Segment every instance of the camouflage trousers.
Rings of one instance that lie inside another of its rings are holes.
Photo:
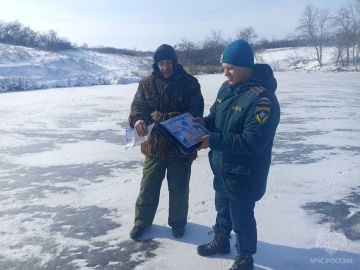
[[[162,181],[167,175],[167,179],[169,194],[169,208],[168,223],[171,227],[176,226],[184,226],[187,222],[189,191],[189,183],[191,172],[191,167],[192,161],[188,160],[178,160],[167,163],[163,163],[153,160],[148,157],[145,157],[142,180],[139,194],[136,202],[135,213],[135,225],[149,227],[153,222],[158,205]]]

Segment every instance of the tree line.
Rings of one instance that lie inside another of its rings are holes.
[[[18,21],[8,22],[0,21],[0,43],[36,48],[53,51],[62,50],[73,48],[71,42],[64,38],[58,36],[57,32],[53,30],[43,33],[37,32],[33,30],[29,27],[22,24]]]
[[[24,25],[18,21],[9,22],[5,22],[0,20],[0,43],[15,45],[46,50],[55,51],[80,48],[82,49],[96,51],[102,53],[116,54],[134,56],[148,56],[153,54],[153,52],[145,51],[145,52],[129,49],[121,49],[110,47],[100,46],[91,48],[85,43],[79,47],[75,44],[72,43],[64,37],[60,37],[56,31],[52,30],[43,33],[34,31],[29,27]]]
[[[332,14],[327,8],[322,9],[311,5],[306,6],[302,13],[294,33],[287,38],[282,40],[276,40],[259,39],[254,28],[250,27],[241,28],[234,31],[235,35],[231,40],[224,38],[221,31],[213,31],[202,42],[196,43],[183,39],[175,45],[181,60],[185,65],[191,67],[218,66],[221,54],[226,45],[232,40],[239,38],[245,39],[252,44],[255,53],[264,49],[288,47],[298,47],[302,46],[313,47],[316,54],[316,59],[320,67],[323,65],[323,50],[324,46],[332,46],[336,48],[336,65],[340,67],[355,66],[356,70],[360,63],[360,0],[353,0]]]
[[[356,68],[359,64],[360,58],[360,0],[353,0],[352,2],[342,7],[333,14],[330,13],[328,9],[321,9],[310,5],[306,7],[301,16],[298,27],[295,29],[301,38],[308,40],[309,45],[315,49],[317,61],[321,67],[323,64],[323,47],[330,45],[336,47],[336,65],[341,66],[345,66],[354,65]]]
[[[287,47],[291,47],[310,46],[314,48],[319,66],[323,66],[323,50],[324,46],[332,46],[336,48],[336,66],[344,67],[352,65],[356,67],[360,64],[360,0],[351,0],[348,4],[331,14],[329,10],[325,8],[320,8],[310,5],[306,6],[300,16],[298,25],[293,34],[286,38],[281,40],[273,39],[274,40],[259,39],[254,28],[250,26],[236,29],[234,31],[234,36],[230,38],[225,38],[220,30],[214,30],[200,42],[194,42],[186,39],[182,39],[178,42],[174,46],[178,53],[180,62],[194,73],[204,72],[211,73],[219,71],[219,62],[220,56],[226,45],[235,39],[241,38],[246,40],[251,43],[255,52],[265,49]],[[64,50],[77,47],[66,39],[58,36],[57,32],[51,30],[45,33],[39,33],[23,25],[17,21],[7,23],[0,20],[0,43],[4,43],[50,50]],[[100,52],[116,54],[122,54],[134,56],[149,56],[153,52],[144,52],[128,49],[121,49],[110,47],[102,47],[90,48],[84,43],[81,48]]]

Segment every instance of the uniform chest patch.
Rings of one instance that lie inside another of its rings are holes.
[[[232,110],[237,112],[241,112],[242,110],[241,106],[235,105],[237,106],[232,106]]]
[[[256,120],[257,122],[262,125],[263,124],[267,121],[270,115],[270,107],[266,106],[259,106],[257,107],[256,108],[255,114]]]

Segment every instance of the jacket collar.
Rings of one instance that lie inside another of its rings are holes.
[[[266,88],[266,89],[270,91],[275,92],[277,87],[277,82],[273,74],[273,72],[270,66],[266,64],[255,64],[253,68],[253,74],[249,81],[232,85],[229,84],[230,89],[236,93],[240,93],[252,87],[257,86],[262,86]]]

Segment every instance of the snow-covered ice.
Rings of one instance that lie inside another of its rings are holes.
[[[171,270],[196,269],[217,270],[229,268],[235,256],[234,237],[232,237],[232,251],[229,255],[204,258],[197,255],[196,246],[210,240],[212,236],[208,235],[215,218],[212,176],[207,159],[207,151],[200,151],[198,159],[194,161],[191,182],[189,221],[184,239],[174,239],[167,224],[168,204],[167,186],[164,182],[157,214],[153,226],[144,238],[149,240],[141,243],[130,240],[128,234],[133,224],[134,206],[140,183],[143,158],[138,147],[124,151],[124,130],[128,127],[127,120],[129,109],[137,84],[101,86],[6,93],[0,94],[0,269],[62,270],[83,269],[122,269]],[[257,203],[256,214],[258,225],[258,252],[255,257],[256,269],[359,269],[360,261],[360,186],[359,182],[360,168],[360,81],[358,73],[276,73],[279,85],[277,93],[282,107],[282,115],[273,150],[273,164],[269,175],[267,194]],[[208,113],[224,75],[204,75],[199,77]]]

